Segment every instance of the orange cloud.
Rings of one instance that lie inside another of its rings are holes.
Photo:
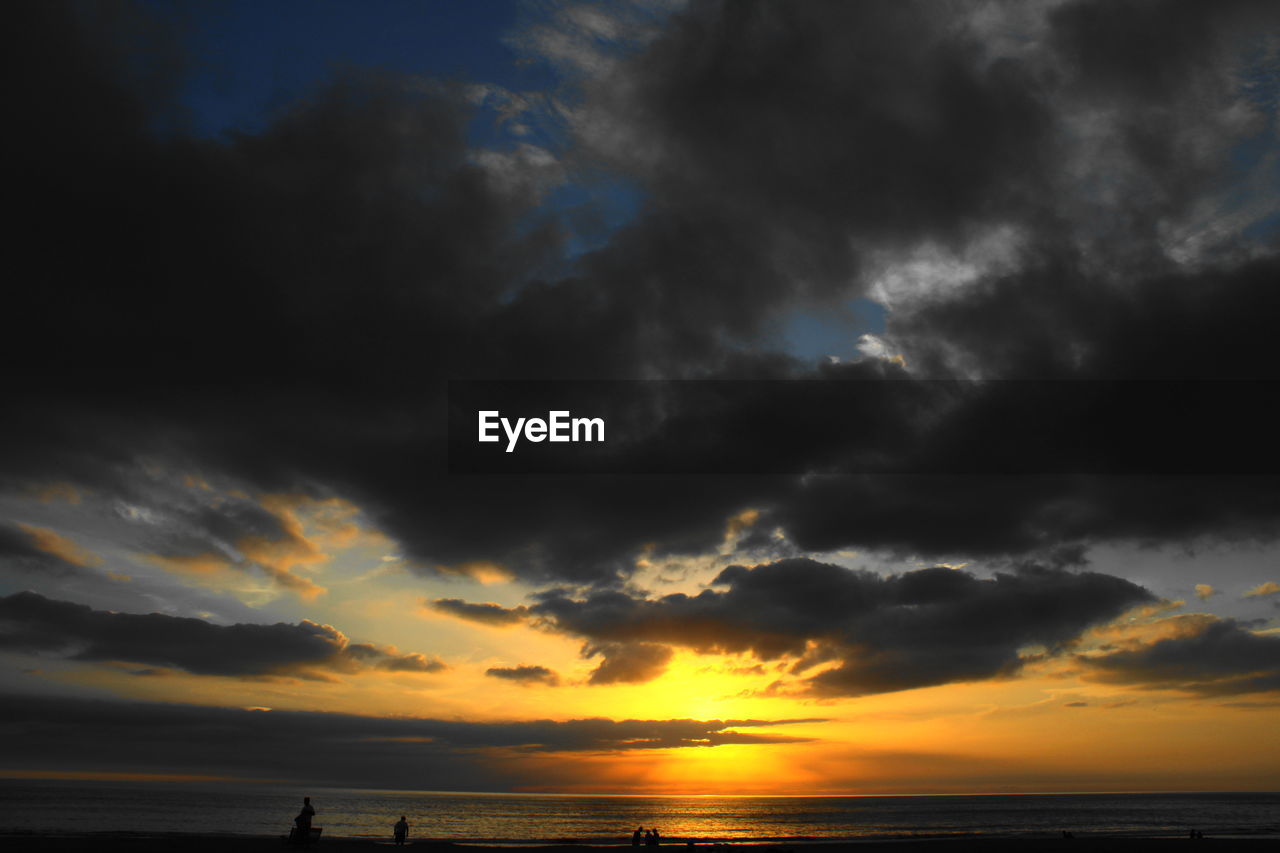
[[[81,567],[92,567],[101,565],[103,559],[52,530],[23,524],[17,525],[30,536],[34,547],[63,561]]]
[[[726,525],[725,540],[730,544],[735,543],[742,534],[756,523],[760,516],[759,510],[749,508],[734,515],[729,518]]]
[[[256,535],[243,537],[234,543],[246,560],[257,565],[278,585],[294,592],[305,600],[312,600],[327,590],[310,579],[294,572],[296,568],[320,565],[331,558],[318,544],[306,535],[303,522],[297,511],[300,506],[306,506],[311,502],[304,497],[283,495],[266,495],[259,500],[260,505],[279,520],[284,537],[276,539]]]
[[[321,499],[295,494],[267,494],[259,497],[258,503],[279,520],[284,536],[277,539],[260,536],[247,536],[236,541],[235,545],[247,561],[257,564],[279,585],[292,591],[308,601],[328,591],[324,587],[297,573],[297,569],[318,566],[331,560],[330,550],[361,546],[384,547],[389,543],[384,534],[363,524],[359,507],[349,501],[336,497]]]
[[[491,585],[508,582],[515,576],[503,565],[488,561],[470,561],[453,565],[437,564],[433,568],[441,574],[458,576],[473,579],[484,585]]]
[[[328,590],[305,577],[294,574],[276,563],[263,563],[260,558],[279,558],[286,563],[288,558],[272,553],[274,544],[266,540],[259,540],[266,543],[260,547],[258,541],[247,540],[240,543],[242,551],[249,560],[260,567],[276,584],[294,592],[305,600],[313,600]],[[143,554],[143,559],[158,565],[166,570],[198,576],[211,580],[228,578],[235,572],[243,571],[243,567],[222,555],[211,552],[192,555]]]
[[[297,494],[269,494],[259,497],[259,504],[283,520],[288,519],[296,523],[296,530],[314,543],[328,548],[348,548],[360,545],[383,547],[390,543],[381,531],[365,525],[360,507],[350,501],[339,497],[319,498]]]
[[[199,575],[211,576],[230,572],[234,566],[226,557],[213,553],[205,553],[194,555],[177,555],[143,554],[142,558],[167,570]]]
[[[1139,649],[1163,640],[1182,639],[1199,635],[1210,625],[1217,621],[1217,617],[1203,613],[1188,613],[1155,618],[1158,614],[1150,613],[1150,608],[1142,607],[1132,612],[1133,618],[1095,627],[1085,634],[1080,644],[1081,648],[1108,652]]]
[[[327,591],[311,580],[292,571],[295,567],[313,565],[325,562],[330,558],[304,537],[291,535],[281,540],[273,540],[258,536],[245,537],[236,542],[236,546],[247,560],[258,565],[277,584],[294,592],[304,599],[310,600]]]
[[[327,592],[326,588],[317,584],[308,578],[293,573],[286,570],[281,570],[269,565],[258,563],[261,567],[277,584],[296,593],[303,600],[310,601]]]
[[[1264,597],[1280,593],[1280,585],[1273,581],[1267,581],[1249,590],[1244,594],[1244,598]]]

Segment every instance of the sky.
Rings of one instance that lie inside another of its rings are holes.
[[[818,794],[1280,789],[1280,464],[1265,408],[1280,371],[1273,340],[1280,304],[1280,8],[1271,2],[1142,0],[894,2],[149,2],[20,4],[8,10],[18,85],[8,107],[14,169],[0,454],[0,777],[237,780],[422,790],[706,794]],[[620,395],[640,424],[572,470],[459,470],[449,450],[450,387],[476,380],[521,380],[536,393],[578,379]],[[733,391],[710,399],[681,391],[656,380],[730,380]],[[853,408],[814,404],[832,389],[858,393]]]

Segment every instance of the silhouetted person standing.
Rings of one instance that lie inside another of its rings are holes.
[[[632,846],[640,846],[643,827],[638,827],[633,833],[631,842]]]
[[[405,816],[401,816],[400,820],[394,825],[394,840],[397,845],[403,845],[406,839],[409,827]]]

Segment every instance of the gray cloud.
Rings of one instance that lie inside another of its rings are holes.
[[[376,664],[379,668],[393,672],[434,673],[448,669],[447,665],[438,659],[418,653],[397,654],[393,653],[384,653]]]
[[[584,646],[583,657],[603,656],[601,662],[590,674],[589,683],[595,685],[623,683],[641,683],[654,679],[664,672],[673,654],[672,649],[667,646],[654,643],[634,642],[609,642]]]
[[[1132,582],[1098,573],[1025,565],[983,580],[968,572],[938,567],[887,577],[800,558],[753,567],[732,566],[722,571],[711,588],[693,596],[678,594],[647,600],[616,591],[594,593],[582,599],[549,592],[527,612],[551,630],[589,638],[584,654],[603,654],[606,658],[591,679],[595,683],[648,680],[662,673],[673,645],[705,653],[749,653],[763,660],[793,658],[792,673],[800,675],[819,664],[835,661],[840,665],[803,679],[802,686],[812,694],[859,695],[995,677],[1016,672],[1023,665],[1022,650],[1042,646],[1051,654],[1067,650],[1087,627],[1109,621],[1134,606],[1156,600],[1152,594]]]
[[[523,620],[525,608],[521,607],[508,609],[492,603],[471,603],[458,599],[437,599],[426,603],[430,608],[462,619],[488,625],[503,626],[517,624]]]
[[[554,671],[541,665],[521,665],[513,667],[492,667],[487,669],[485,675],[522,684],[541,684],[551,686],[559,684],[560,679]]]
[[[410,785],[425,780],[441,789],[506,790],[515,785],[536,783],[545,766],[510,761],[512,754],[615,753],[655,749],[705,748],[725,744],[805,743],[809,738],[738,730],[769,728],[821,720],[539,720],[484,723],[320,713],[9,696],[0,708],[0,722],[12,736],[7,755],[11,768],[110,770],[199,767],[204,773],[300,780],[312,785],[333,782]]]
[[[1210,619],[1188,624],[1187,632],[1137,648],[1079,658],[1088,677],[1101,681],[1154,688],[1183,690],[1206,695],[1228,695],[1280,691],[1280,636],[1254,633],[1247,625],[1231,619]]]
[[[49,599],[29,591],[0,598],[0,649],[29,654],[50,654],[82,661],[119,661],[180,669],[198,675],[223,676],[293,675],[303,677],[322,677],[325,672],[355,672],[368,667],[407,672],[435,672],[445,669],[444,663],[417,653],[405,654],[367,644],[352,644],[338,629],[306,620],[296,623],[216,625],[199,619],[154,613],[144,615],[95,610],[85,605]]]

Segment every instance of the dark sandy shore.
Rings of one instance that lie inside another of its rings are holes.
[[[1197,840],[1182,838],[1082,837],[1069,840],[1053,837],[1017,839],[977,836],[962,838],[890,840],[800,844],[697,844],[702,853],[723,853],[731,848],[736,853],[1025,853],[1185,853],[1260,853],[1277,850],[1278,844],[1275,838],[1212,838]],[[288,847],[278,838],[241,836],[149,835],[110,833],[74,836],[24,835],[0,836],[0,846],[14,853],[45,851],[53,853],[127,853],[167,853],[172,850],[193,853],[260,853],[307,850],[317,853],[390,853],[395,846],[389,841],[328,838],[309,848]],[[608,846],[572,845],[517,847],[497,847],[443,842],[419,841],[404,845],[415,853],[623,853],[631,850],[629,845]],[[671,853],[690,849],[683,844],[662,845]]]

